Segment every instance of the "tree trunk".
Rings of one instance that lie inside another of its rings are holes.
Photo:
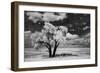
[[[57,46],[55,45],[52,57],[55,57],[57,48]]]
[[[50,57],[52,57],[52,53],[51,48],[48,48],[49,56]]]
[[[52,54],[52,49],[50,44],[46,42],[43,42],[47,45],[45,45],[48,49],[49,57],[55,57],[56,51],[59,44],[55,39],[55,44],[54,49]]]
[[[52,57],[55,57],[57,48],[59,44],[55,39],[55,44]]]
[[[45,42],[44,42],[46,47],[47,47],[49,55],[49,57],[52,57],[52,53],[51,46],[49,43]]]

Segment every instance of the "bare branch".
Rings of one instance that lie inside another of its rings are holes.
[[[46,43],[46,46],[51,47],[51,46],[48,42],[44,42],[45,45]]]

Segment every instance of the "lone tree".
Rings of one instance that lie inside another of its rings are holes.
[[[34,45],[35,43],[34,48],[37,48],[41,46],[44,46],[48,49],[49,57],[55,57],[56,53],[56,51],[60,43],[66,40],[67,36],[66,38],[67,31],[68,33],[68,28],[64,26],[55,26],[48,22],[45,22],[44,25],[43,30],[42,28],[41,32],[36,32],[32,34],[32,42]]]

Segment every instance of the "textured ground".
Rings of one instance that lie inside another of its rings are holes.
[[[53,60],[66,60],[79,59],[86,59],[90,58],[90,52],[89,48],[58,48],[56,54],[57,55],[53,58],[49,58],[48,55],[48,50],[45,48],[41,48],[40,50],[36,50],[32,48],[25,48],[24,57],[25,57],[24,61],[26,62],[31,61],[40,61],[44,60],[42,61]]]

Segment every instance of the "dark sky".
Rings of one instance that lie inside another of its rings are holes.
[[[51,21],[49,22],[56,26],[64,26],[68,27],[68,31],[73,34],[77,34],[81,36],[82,35],[86,34],[90,32],[90,14],[86,14],[74,13],[66,13],[65,17],[66,16],[67,17],[61,20],[55,21],[57,20],[53,21]],[[31,20],[30,21],[28,14],[27,16],[27,12],[33,12],[34,14],[34,11],[25,11],[24,14],[24,24],[25,26],[24,30],[27,31],[29,30],[33,32],[38,31],[39,31],[43,28],[44,24],[44,21],[40,20],[35,23]],[[48,12],[42,12],[36,11],[41,14],[46,13]],[[51,12],[56,15],[59,13],[55,12]]]

